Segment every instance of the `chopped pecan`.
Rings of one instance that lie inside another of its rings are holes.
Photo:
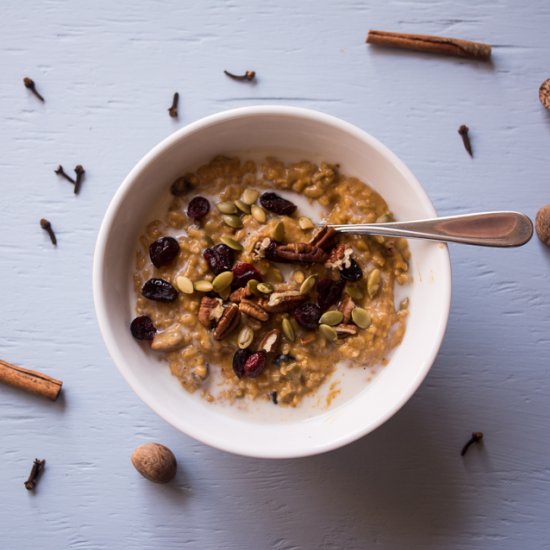
[[[232,292],[229,297],[229,301],[238,303],[242,300],[252,296],[251,292],[247,286],[244,286]]]
[[[289,243],[291,244],[279,245],[275,248],[275,255],[277,260],[290,262],[311,263],[324,263],[327,258],[326,252],[317,246],[306,243]]]
[[[322,249],[326,252],[329,252],[337,243],[337,232],[332,228],[327,226],[323,226],[318,230],[310,241],[309,244],[316,246]]]
[[[301,303],[307,299],[307,295],[303,295],[298,291],[285,291],[281,292],[274,292],[270,294],[269,299],[263,300],[260,305],[267,311],[271,313],[275,313],[288,312],[293,310]]]
[[[356,335],[358,331],[356,326],[352,324],[340,324],[334,328],[337,334],[338,338],[345,338],[347,337]]]
[[[325,265],[327,268],[338,269],[340,270],[351,266],[351,257],[353,253],[353,249],[349,245],[345,244],[340,244],[334,248],[333,248]]]
[[[222,299],[205,296],[201,299],[198,315],[198,319],[201,324],[207,328],[212,328],[221,317],[224,311]]]
[[[260,260],[264,258],[268,259],[273,259],[273,253],[276,245],[275,241],[271,240],[268,236],[255,243],[252,251],[252,255],[255,260]]]
[[[226,307],[214,331],[214,338],[217,340],[222,340],[235,330],[239,324],[241,315],[237,304],[233,303]]]
[[[243,313],[253,318],[263,322],[268,320],[269,316],[268,312],[262,307],[256,303],[246,299],[242,299],[239,304],[239,310]]]
[[[338,307],[339,311],[343,314],[343,322],[344,324],[348,323],[351,317],[351,313],[356,306],[355,302],[353,300],[349,294],[345,293]]]
[[[271,331],[267,332],[261,340],[258,346],[258,350],[262,350],[269,354],[277,352],[281,341],[281,331],[278,329],[272,329]]]

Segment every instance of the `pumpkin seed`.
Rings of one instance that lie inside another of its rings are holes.
[[[247,287],[248,289],[253,295],[258,296],[262,296],[262,293],[258,291],[257,287],[259,283],[259,281],[255,279],[252,279],[247,282]]]
[[[222,214],[235,214],[237,213],[237,209],[236,205],[229,201],[225,201],[217,204],[215,205]]]
[[[408,309],[409,305],[409,297],[405,298],[400,302],[400,310],[403,310]]]
[[[236,251],[242,251],[245,249],[244,248],[239,242],[232,238],[228,236],[221,236],[220,239],[221,242],[230,248]]]
[[[209,292],[213,290],[213,286],[211,282],[204,280],[201,280],[194,282],[194,289],[200,292]]]
[[[284,335],[287,339],[288,341],[293,342],[294,342],[295,338],[295,332],[291,322],[288,318],[283,318],[281,327]]]
[[[280,242],[284,240],[285,234],[285,230],[284,223],[283,221],[279,221],[275,226],[273,230],[272,237],[275,241],[279,241]]]
[[[245,189],[241,197],[242,202],[243,202],[248,205],[251,205],[256,202],[257,199],[259,195],[259,192],[253,189],[249,188]]]
[[[321,324],[332,326],[338,325],[343,319],[343,313],[337,310],[331,310],[327,311],[320,317],[319,322]]]
[[[303,281],[304,283],[305,276],[303,272],[301,271],[297,271],[293,273],[293,278],[296,283],[301,284]]]
[[[306,294],[312,290],[316,282],[317,275],[309,275],[303,282],[300,287],[300,294]]]
[[[364,308],[357,307],[352,310],[351,316],[354,323],[360,328],[364,329],[368,328],[371,324],[372,320],[370,315]]]
[[[332,342],[336,341],[338,336],[336,330],[332,327],[326,324],[320,324],[319,329],[324,338],[329,341]]]
[[[381,280],[381,273],[379,269],[375,269],[370,272],[368,277],[367,284],[367,290],[368,294],[371,299],[375,297],[378,292],[380,288]]]
[[[262,224],[266,223],[267,219],[267,216],[265,210],[261,207],[253,204],[251,207],[251,213],[255,220]]]
[[[241,330],[238,336],[237,342],[239,349],[244,349],[248,348],[251,344],[254,338],[254,332],[250,327],[246,326],[241,329]]]
[[[362,291],[356,286],[350,285],[346,285],[345,290],[346,293],[353,299],[358,301],[363,299],[364,295]]]
[[[258,283],[256,289],[263,294],[271,294],[274,290],[274,286],[269,283]]]
[[[232,271],[225,271],[218,274],[214,279],[211,284],[214,291],[218,292],[218,293],[228,288],[231,284],[233,280],[234,276]]]
[[[311,219],[309,217],[305,216],[301,216],[298,220],[298,224],[299,226],[302,230],[306,230],[313,229],[315,226]]]
[[[223,215],[222,218],[225,224],[232,228],[237,229],[241,228],[243,226],[242,221],[240,217],[236,215]]]
[[[188,277],[184,276],[178,276],[176,279],[176,285],[180,291],[186,294],[192,294],[194,291],[193,283]]]
[[[237,209],[246,214],[250,214],[251,213],[251,209],[249,205],[245,203],[241,200],[235,200],[234,203]]]
[[[228,287],[224,289],[219,291],[218,293],[220,297],[224,300],[227,300],[229,297],[231,293],[231,287]]]

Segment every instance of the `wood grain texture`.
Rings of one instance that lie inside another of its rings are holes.
[[[172,131],[207,114],[236,106],[267,103],[292,104],[319,109],[350,121],[372,133],[393,149],[422,181],[441,215],[488,209],[519,209],[530,215],[550,201],[549,174],[550,117],[537,100],[539,84],[548,77],[548,36],[550,5],[546,0],[473,2],[402,0],[383,2],[248,1],[72,3],[62,0],[3,1],[0,22],[0,145],[0,286],[3,290],[1,357],[63,379],[65,391],[54,404],[9,388],[0,387],[0,485],[4,505],[0,510],[0,544],[3,549],[47,549],[272,548],[277,550],[351,548],[485,549],[548,548],[550,537],[550,407],[550,253],[536,240],[517,251],[451,247],[454,276],[452,313],[446,338],[433,370],[417,394],[394,418],[368,437],[335,452],[301,460],[267,461],[241,458],[210,449],[176,432],[140,402],[117,373],[102,344],[92,308],[91,270],[94,241],[103,214],[117,186],[139,158]],[[493,64],[370,48],[363,43],[368,28],[459,37],[493,44]],[[145,481],[130,465],[131,450],[147,441],[159,441],[173,449],[180,466],[175,484],[161,487]],[[71,168],[80,162],[87,170],[80,196],[52,172],[60,163]],[[35,495],[22,487],[35,455],[48,460]],[[472,431],[484,431],[484,444],[461,459],[460,450]],[[257,71],[257,83],[248,85],[224,77],[223,71]],[[473,160],[465,153],[456,128],[467,123],[476,155]],[[37,223],[42,216],[51,220],[59,239],[55,250]],[[43,105],[22,86],[23,75],[32,77],[47,101]],[[175,90],[180,93],[179,120],[170,119],[166,111]]]

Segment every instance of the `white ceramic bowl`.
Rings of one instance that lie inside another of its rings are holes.
[[[338,368],[333,380],[337,380],[342,392],[328,409],[324,398],[330,383],[325,384],[321,392],[296,409],[277,407],[267,402],[229,407],[208,403],[182,389],[165,364],[143,350],[130,335],[129,324],[134,315],[131,276],[137,237],[175,178],[220,154],[238,154],[241,158],[275,153],[284,160],[304,159],[339,163],[343,173],[356,176],[368,183],[384,197],[399,221],[436,216],[434,209],[416,178],[395,155],[370,135],[346,122],[318,112],[299,108],[275,106],[260,106],[235,109],[204,118],[174,133],[149,152],[128,175],[116,193],[105,215],[98,237],[94,260],[94,301],[100,328],[109,353],[129,385],[155,412],[178,429],[203,442],[223,450],[249,456],[276,458],[298,457],[328,451],[353,441],[377,428],[406,403],[426,376],[438,352],[447,325],[451,291],[450,263],[446,245],[426,241],[411,241],[413,283],[404,290],[410,299],[410,313],[404,340],[392,355],[389,363],[368,382],[364,369]]]

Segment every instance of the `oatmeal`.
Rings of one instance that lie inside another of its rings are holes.
[[[219,156],[197,170],[176,180],[171,187],[172,199],[165,216],[148,224],[139,239],[133,282],[136,294],[136,317],[131,325],[131,333],[165,358],[173,374],[189,392],[201,391],[206,399],[263,398],[280,405],[297,406],[305,395],[315,392],[343,360],[352,368],[372,367],[386,363],[388,355],[403,339],[408,311],[408,300],[394,306],[394,286],[409,283],[408,265],[410,254],[405,239],[337,234],[329,225],[392,220],[392,216],[383,198],[358,179],[338,173],[338,166],[306,162],[287,164],[271,157],[260,163]],[[323,210],[322,226],[317,225],[291,200],[299,194]]]

